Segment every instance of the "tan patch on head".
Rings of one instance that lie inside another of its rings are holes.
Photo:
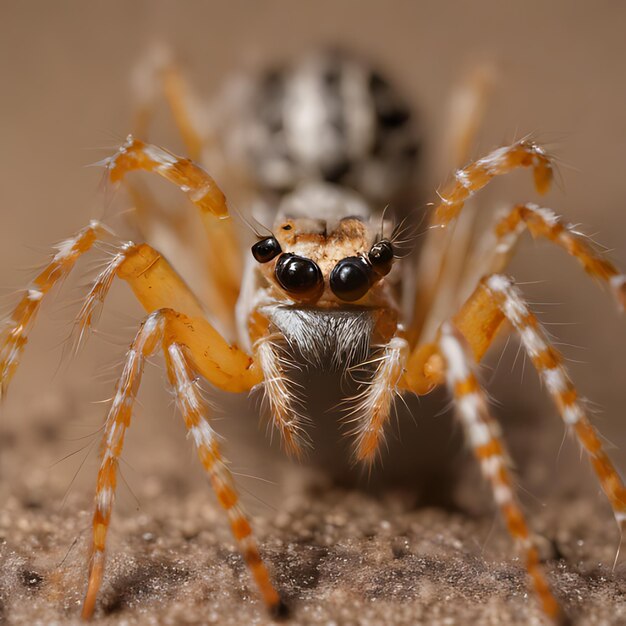
[[[347,257],[359,256],[368,252],[374,240],[374,233],[370,231],[369,224],[357,218],[345,218],[333,224],[333,229],[328,232],[326,221],[306,218],[298,218],[284,220],[275,227],[274,234],[281,246],[283,253],[289,253],[310,259],[318,265],[324,277],[325,287],[324,293],[320,299],[320,304],[325,303],[341,302],[334,295],[329,287],[329,276],[336,264],[341,260]],[[260,269],[264,276],[275,286],[274,269],[279,256],[276,261],[263,265]],[[277,286],[281,293],[284,292]]]
[[[276,230],[276,237],[280,244],[283,251],[308,258],[317,263],[326,278],[336,263],[343,258],[365,253],[370,249],[372,238],[365,223],[357,218],[347,218],[340,221],[332,231],[327,232],[326,222],[322,220],[303,218],[284,221]]]

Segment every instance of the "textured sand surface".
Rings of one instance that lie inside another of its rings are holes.
[[[410,510],[400,497],[390,495],[380,500],[342,491],[320,490],[306,497],[289,499],[274,520],[261,519],[257,525],[265,556],[291,608],[293,624],[541,624],[540,612],[527,591],[523,570],[516,560],[502,558],[510,551],[505,540],[493,538],[485,555],[477,538],[485,535],[492,520],[432,509]],[[114,546],[95,622],[105,624],[265,624],[269,621],[249,585],[247,573],[218,514],[201,492],[183,501],[172,498],[158,499],[151,514],[116,522]],[[10,624],[76,624],[84,581],[84,562],[82,541],[59,566],[80,527],[88,523],[87,515],[51,515],[42,520],[40,508],[26,508],[16,499],[10,501],[2,514],[0,532],[11,540],[3,541],[2,620]],[[609,520],[563,525],[557,530],[542,518],[553,541],[545,546],[551,578],[560,599],[580,624],[623,624],[626,619],[626,601],[623,568],[610,572],[611,549],[600,540],[612,531]],[[559,507],[564,516],[596,520],[596,510],[582,500]]]
[[[277,582],[291,608],[291,624],[542,624],[541,614],[526,586],[524,570],[475,479],[446,484],[436,473],[429,474],[439,495],[456,483],[456,500],[470,503],[460,508],[420,505],[425,495],[383,483],[371,490],[333,487],[320,470],[277,461],[273,450],[248,448],[246,444],[229,446],[233,457],[246,458],[256,478],[271,479],[272,485],[241,477],[263,551]],[[250,584],[243,562],[235,548],[223,516],[181,438],[129,452],[122,467],[124,478],[112,526],[108,566],[96,616],[96,624],[261,624],[270,623]],[[29,417],[30,427],[5,433],[2,451],[11,491],[0,512],[0,539],[3,573],[0,583],[0,619],[9,624],[77,624],[85,579],[91,510],[89,496],[94,467],[81,469],[82,486],[73,486],[62,509],[60,504],[75,469],[59,464],[46,470],[40,449],[60,450],[64,443],[55,424],[63,419],[63,404],[48,412]],[[611,572],[618,534],[606,504],[583,486],[587,468],[572,464],[573,483],[542,507],[525,498],[556,593],[579,624],[622,624],[626,619],[626,581],[624,563]],[[525,471],[531,483],[549,479],[548,475],[536,477]],[[472,462],[462,473],[474,477]],[[18,468],[31,465],[28,474]]]

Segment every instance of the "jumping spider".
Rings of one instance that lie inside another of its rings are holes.
[[[354,457],[370,464],[377,454],[396,393],[410,392],[421,395],[445,383],[453,396],[460,421],[510,533],[526,561],[529,578],[546,614],[556,620],[562,612],[547,583],[533,539],[518,503],[507,464],[507,452],[475,368],[506,321],[517,334],[564,421],[586,452],[622,530],[626,524],[626,491],[570,379],[563,360],[511,278],[502,274],[519,237],[528,229],[533,237],[544,237],[574,257],[588,274],[607,284],[623,308],[626,303],[626,277],[591,246],[588,240],[548,209],[532,204],[517,204],[487,233],[490,242],[474,260],[480,276],[460,310],[433,314],[444,264],[452,246],[448,231],[470,198],[493,179],[519,168],[532,168],[537,191],[547,191],[553,174],[552,160],[540,146],[529,140],[517,141],[457,170],[431,214],[428,241],[418,257],[401,255],[403,231],[382,216],[379,209],[409,183],[417,151],[410,111],[380,75],[348,55],[332,54],[311,57],[289,68],[265,74],[246,95],[247,111],[232,143],[247,165],[252,185],[275,213],[273,228],[258,234],[242,273],[237,235],[225,196],[213,178],[199,165],[205,144],[184,108],[185,86],[175,68],[168,64],[152,71],[151,79],[162,82],[193,161],[131,136],[103,165],[113,185],[135,170],[152,171],[178,187],[198,209],[206,230],[212,281],[209,303],[203,305],[159,252],[146,243],[120,243],[88,293],[77,321],[82,336],[116,277],[126,281],[147,313],[132,343],[105,422],[96,491],[88,586],[82,610],[84,619],[92,616],[104,572],[105,550],[123,444],[146,359],[162,349],[170,382],[187,428],[263,600],[271,611],[281,613],[282,602],[262,559],[231,474],[222,457],[208,407],[194,382],[199,376],[223,391],[246,392],[262,384],[271,410],[271,417],[287,452],[297,457],[308,441],[294,386],[285,372],[294,356],[323,366],[372,362],[371,378],[354,401]],[[38,311],[54,285],[66,277],[80,257],[101,240],[114,237],[109,229],[95,221],[59,245],[51,261],[27,289],[0,336],[0,385],[4,396]],[[414,270],[418,279],[411,313],[403,312],[399,304],[407,275]],[[459,148],[458,161],[466,159],[465,150]]]

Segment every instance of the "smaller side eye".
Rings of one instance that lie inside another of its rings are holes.
[[[392,245],[388,240],[381,240],[372,246],[368,254],[368,258],[375,272],[381,276],[385,276],[391,271],[394,258],[394,253]]]
[[[348,302],[356,301],[365,295],[373,283],[372,278],[372,270],[366,260],[360,257],[347,257],[338,262],[330,274],[330,286],[334,294],[341,299]]]
[[[254,257],[259,263],[266,263],[272,260],[282,252],[279,242],[273,237],[269,237],[259,241],[252,246],[251,250]]]

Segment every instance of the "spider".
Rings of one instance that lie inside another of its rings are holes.
[[[95,497],[87,589],[81,613],[86,620],[93,616],[105,566],[105,550],[123,445],[146,359],[162,351],[169,381],[187,430],[267,609],[280,616],[286,609],[262,558],[211,422],[210,410],[196,383],[199,378],[229,393],[247,392],[261,384],[285,451],[297,458],[308,444],[307,423],[289,370],[307,363],[350,371],[361,364],[369,366],[369,378],[350,401],[354,460],[371,465],[379,450],[397,393],[425,394],[447,384],[465,433],[514,542],[525,558],[529,579],[546,615],[556,621],[564,615],[546,579],[535,544],[514,490],[505,446],[477,373],[477,366],[501,329],[514,329],[565,423],[580,442],[611,505],[621,531],[626,525],[626,490],[579,398],[562,359],[511,277],[503,274],[515,245],[527,229],[534,238],[545,238],[575,258],[588,274],[608,285],[622,308],[626,307],[626,276],[595,250],[588,239],[550,210],[530,203],[514,205],[488,233],[474,260],[465,302],[455,311],[446,310],[443,289],[454,247],[453,228],[468,201],[492,180],[519,168],[531,168],[537,191],[546,192],[553,176],[553,158],[529,138],[498,149],[464,167],[485,86],[473,86],[474,97],[457,132],[456,170],[431,213],[427,240],[420,255],[402,255],[402,247],[413,242],[402,222],[395,226],[381,210],[383,203],[400,196],[412,176],[417,150],[414,122],[406,105],[381,75],[350,55],[331,53],[313,56],[265,75],[229,100],[241,121],[228,138],[226,153],[248,169],[247,184],[274,214],[273,228],[255,231],[257,238],[242,265],[235,223],[224,192],[203,166],[219,146],[196,128],[188,103],[188,88],[174,65],[162,59],[141,68],[144,83],[163,87],[191,159],[130,135],[115,154],[102,161],[108,180],[117,186],[136,170],[154,173],[178,187],[198,210],[205,228],[211,284],[207,305],[194,294],[162,254],[146,243],[120,242],[109,228],[96,220],[58,245],[49,263],[31,282],[0,334],[0,393],[4,397],[43,301],[54,286],[69,274],[80,257],[101,241],[115,240],[115,249],[88,292],[76,321],[80,337],[87,333],[115,278],[125,280],[147,312],[131,344],[105,421]],[[146,132],[154,102],[146,98],[136,126]],[[408,276],[417,276],[409,308],[399,305],[411,293]]]

